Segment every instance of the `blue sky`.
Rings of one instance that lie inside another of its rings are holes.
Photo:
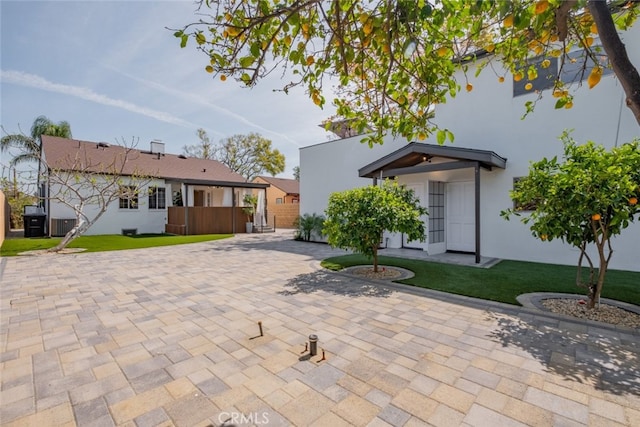
[[[205,128],[214,142],[235,134],[259,133],[270,140],[286,157],[286,171],[279,176],[292,177],[292,167],[298,165],[298,148],[333,139],[334,135],[317,126],[334,111],[330,109],[321,110],[308,99],[301,88],[287,94],[272,91],[283,86],[277,72],[250,90],[230,79],[222,82],[203,71],[208,59],[191,45],[182,50],[169,28],[178,28],[197,19],[193,1],[60,1],[0,0],[1,35],[0,120],[7,133],[18,132],[18,125],[27,133],[36,116],[45,115],[54,121],[67,120],[76,139],[114,143],[123,139],[139,138],[139,148],[147,149],[152,139],[165,141],[167,153],[180,153],[183,146],[197,143],[196,129]],[[1,164],[9,162],[4,153]]]

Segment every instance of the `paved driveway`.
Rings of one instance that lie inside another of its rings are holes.
[[[640,425],[640,332],[617,330],[559,319],[512,306],[496,304],[393,285],[386,286],[320,270],[319,260],[335,252],[325,245],[295,242],[280,234],[240,236],[228,240],[172,247],[102,253],[5,258],[1,260],[1,364],[0,425],[165,426],[249,425],[385,426],[446,425],[488,426],[553,425]],[[304,350],[309,334],[319,335],[319,354],[311,358]],[[259,336],[258,320],[263,324],[264,336]]]

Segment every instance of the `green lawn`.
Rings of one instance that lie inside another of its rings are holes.
[[[88,252],[95,252],[134,249],[202,242],[227,238],[232,237],[232,234],[220,234],[198,235],[182,236],[159,234],[142,234],[133,236],[111,235],[102,235],[82,236],[73,241],[68,247],[71,248],[84,248]],[[0,256],[14,256],[21,252],[52,248],[60,242],[61,238],[19,238],[17,239],[6,239],[0,249]]]
[[[516,297],[521,294],[533,292],[555,292],[581,294],[586,294],[586,289],[575,286],[576,267],[516,261],[503,261],[489,269],[437,263],[418,260],[403,259],[383,256],[379,258],[379,264],[400,267],[413,271],[416,277],[398,282],[402,283],[462,295],[512,304],[517,304]],[[640,273],[614,270],[608,270],[601,297],[640,305]],[[335,271],[349,266],[370,264],[372,262],[359,254],[328,258],[321,263],[325,267]]]

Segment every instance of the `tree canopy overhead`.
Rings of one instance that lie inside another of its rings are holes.
[[[304,87],[312,101],[322,108],[327,101],[324,94],[327,85],[334,85],[336,113],[361,134],[369,130],[368,143],[380,142],[387,131],[408,138],[421,140],[437,130],[439,143],[452,134],[439,128],[429,113],[435,104],[443,103],[463,90],[472,91],[469,61],[478,61],[478,71],[489,68],[502,83],[513,75],[515,80],[535,80],[549,64],[543,60],[538,68],[527,62],[533,57],[556,58],[559,64],[553,90],[557,108],[571,108],[573,97],[560,77],[564,64],[576,62],[576,56],[568,56],[574,50],[584,51],[577,61],[583,74],[588,73],[588,87],[597,86],[605,65],[598,60],[599,52],[604,51],[627,96],[627,103],[640,123],[640,75],[631,63],[617,31],[632,26],[638,14],[638,3],[629,1],[611,3],[601,0],[568,0],[459,1],[453,0],[286,0],[278,2],[267,0],[201,0],[198,12],[199,20],[175,32],[184,48],[190,39],[208,58],[205,71],[218,75],[221,81],[231,77],[248,86],[252,86],[276,69],[294,78],[282,84],[285,91],[297,86]],[[532,110],[535,103],[529,102],[526,111]]]

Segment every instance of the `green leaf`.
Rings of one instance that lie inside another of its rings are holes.
[[[421,10],[420,13],[420,18],[424,20],[425,19],[431,16],[433,9],[431,5],[427,3]]]
[[[197,44],[200,45],[204,44],[206,41],[206,40],[205,36],[201,33],[197,33],[195,37]]]
[[[448,139],[449,139],[452,144],[454,141],[454,135],[451,131],[447,130],[446,129]]]
[[[180,46],[181,48],[185,48],[187,44],[188,40],[188,35],[186,34],[182,34],[181,37],[181,41]]]
[[[252,56],[248,56],[239,59],[239,63],[242,68],[247,68],[249,67],[255,62],[255,58]]]
[[[438,130],[436,135],[437,143],[440,145],[444,144],[445,140],[446,140],[447,134],[445,130]]]
[[[261,49],[261,45],[259,42],[255,42],[251,45],[250,50],[251,54],[256,58],[260,56]]]
[[[566,104],[568,100],[565,98],[561,98],[556,101],[555,106],[554,108],[557,109],[563,108]]]

